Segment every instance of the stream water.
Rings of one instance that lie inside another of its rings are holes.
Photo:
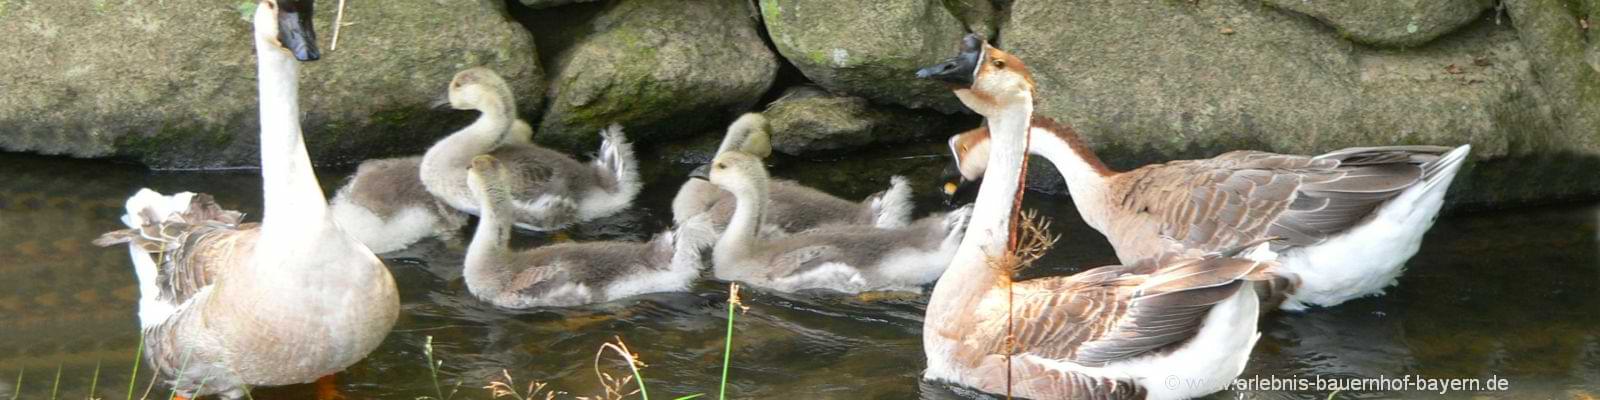
[[[1449,392],[1441,397],[1505,399],[1545,398],[1591,399],[1600,394],[1600,244],[1596,238],[1598,203],[1446,216],[1438,222],[1401,280],[1386,296],[1353,301],[1332,309],[1265,317],[1245,377],[1312,378],[1504,378],[1509,391]],[[138,294],[125,248],[101,249],[87,243],[102,232],[119,228],[123,200],[141,186],[169,193],[184,190],[212,192],[222,205],[259,216],[260,186],[255,170],[226,173],[160,173],[120,164],[0,154],[0,285],[0,394],[0,398],[106,398],[142,397],[151,379],[146,366],[130,379],[139,339],[134,307]],[[533,381],[573,395],[596,395],[603,391],[594,371],[597,348],[618,336],[649,365],[642,370],[653,398],[666,399],[696,393],[717,394],[727,320],[727,283],[705,280],[690,293],[649,295],[591,307],[526,311],[500,310],[471,298],[459,277],[463,245],[429,241],[385,258],[400,288],[403,312],[389,339],[369,357],[338,376],[340,388],[349,398],[411,399],[444,395],[458,399],[491,399],[484,386],[511,377],[520,390]],[[971,398],[971,392],[918,379],[924,364],[919,334],[926,296],[787,295],[743,290],[748,311],[736,315],[729,397],[833,399]],[[1101,237],[1083,225],[1066,198],[1030,194],[1025,205],[1055,219],[1055,231],[1065,236],[1036,273],[1067,273],[1115,261]],[[632,210],[570,232],[576,240],[607,239],[641,240],[670,223],[670,201],[688,166],[657,173]],[[1211,398],[1327,399],[1330,390],[1222,392]],[[812,184],[827,184],[824,175],[806,173],[831,166],[820,162],[791,162],[773,172]],[[1336,398],[1438,398],[1439,392],[1354,390],[1336,393]],[[255,390],[257,400],[311,398],[310,384]],[[615,377],[627,374],[616,356],[603,356],[599,368]],[[322,170],[324,185],[332,191],[349,169]],[[923,212],[940,207],[929,186],[919,188]],[[832,192],[858,199],[878,186],[858,185]],[[521,246],[539,245],[549,239],[524,232]],[[430,338],[439,373],[430,372],[426,345]],[[167,398],[159,384],[148,398]]]

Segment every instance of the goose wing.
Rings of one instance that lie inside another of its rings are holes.
[[[1236,293],[1247,277],[1260,276],[1273,263],[1240,258],[1214,255],[1203,257],[1164,256],[1127,266],[1104,266],[1072,276],[1045,278],[1015,283],[1013,294],[1013,331],[1018,352],[1090,366],[1098,366],[1147,354],[1182,342],[1194,336],[1211,307]],[[1006,354],[1003,341],[990,351]]]
[[[1281,237],[1280,246],[1301,246],[1319,243],[1364,221],[1377,206],[1418,182],[1423,175],[1422,166],[1449,149],[1431,146],[1399,146],[1395,147],[1346,149],[1315,157],[1237,150],[1211,159],[1180,161],[1150,166],[1129,172],[1129,183],[1119,200],[1124,207],[1153,215],[1161,224],[1160,230],[1163,235],[1190,248],[1213,250],[1234,246],[1266,236]]]
[[[547,194],[567,196],[571,171],[561,171],[560,166],[554,160],[564,159],[571,160],[566,155],[529,144],[507,144],[496,149],[491,154],[508,166],[508,181],[516,187],[512,192],[513,198],[522,201],[529,202]]]
[[[247,262],[259,237],[259,224],[240,224],[243,213],[222,208],[207,194],[192,195],[187,209],[167,215],[160,215],[159,207],[143,207],[138,212],[140,216],[126,219],[141,221],[139,227],[109,232],[92,242],[100,247],[128,243],[148,253],[158,261],[156,284],[160,291],[156,298],[171,305],[180,305],[215,283],[230,270]]]

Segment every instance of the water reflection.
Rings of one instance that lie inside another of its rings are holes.
[[[1600,393],[1600,261],[1595,206],[1565,206],[1482,215],[1451,216],[1439,222],[1398,286],[1385,297],[1354,301],[1334,309],[1266,318],[1246,376],[1393,377],[1408,374],[1436,377],[1508,378],[1512,393],[1452,393],[1444,397],[1521,398],[1582,398]],[[125,251],[92,247],[86,242],[101,232],[117,228],[123,200],[141,185],[164,191],[194,190],[213,193],[223,205],[255,215],[260,211],[259,178],[253,173],[150,173],[128,165],[0,155],[0,276],[9,286],[0,295],[0,398],[7,398],[20,372],[22,398],[48,397],[57,366],[61,368],[60,398],[85,398],[98,365],[97,397],[121,398],[128,389],[138,335],[133,307],[137,294]],[[592,396],[601,390],[591,366],[598,346],[619,336],[650,365],[644,372],[654,396],[665,398],[716,390],[727,318],[725,283],[701,282],[692,293],[659,294],[577,309],[510,311],[495,309],[472,298],[460,281],[462,242],[430,241],[385,257],[401,289],[403,312],[394,332],[374,354],[339,377],[351,398],[411,399],[435,394],[423,344],[431,336],[443,392],[460,391],[456,398],[488,399],[482,386],[508,372],[520,383],[543,381],[558,389]],[[963,399],[979,394],[920,379],[923,296],[845,296],[749,291],[744,300],[751,310],[737,316],[729,391],[738,398],[901,399]],[[1026,205],[1054,218],[1063,242],[1032,274],[1060,274],[1114,262],[1114,254],[1063,199],[1031,195]],[[670,198],[683,174],[671,170],[646,187],[637,208],[569,233],[576,239],[642,240],[667,226]],[[816,184],[843,178],[817,172],[829,164],[792,163],[774,173]],[[1323,399],[1328,392],[1219,393],[1212,398]],[[1405,392],[1340,392],[1339,398],[1437,398],[1437,393]],[[257,390],[255,399],[307,399],[309,386]],[[840,185],[847,196],[862,197],[881,185]],[[883,173],[907,173],[932,167],[899,161]],[[541,245],[549,238],[524,232],[517,246]],[[323,183],[330,188],[339,184],[345,171],[324,171]],[[149,383],[148,368],[141,368],[134,392],[143,392]],[[613,356],[601,361],[611,373],[623,372]],[[925,192],[924,210],[934,207],[933,193]]]

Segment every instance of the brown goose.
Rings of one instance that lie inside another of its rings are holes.
[[[988,161],[989,178],[978,190],[972,223],[943,277],[936,284],[927,309],[923,335],[928,364],[924,377],[1027,398],[1168,399],[1197,397],[1220,390],[1242,371],[1255,339],[1259,303],[1249,280],[1260,278],[1275,265],[1264,243],[1245,250],[1201,257],[1172,255],[1150,258],[1124,266],[1099,267],[1071,276],[1059,276],[1012,282],[1008,271],[994,267],[990,261],[1007,256],[1013,216],[1021,184],[1034,91],[1033,79],[1020,59],[985,44],[976,34],[964,38],[960,56],[918,72],[919,77],[948,81],[964,104],[985,116],[994,133]],[[1007,326],[1015,335],[1014,348],[1007,349]]]
[[[261,123],[260,141],[264,192],[264,216],[261,224],[240,224],[240,213],[221,209],[209,197],[186,192],[167,197],[145,188],[129,199],[123,221],[130,229],[107,233],[94,242],[102,247],[127,242],[140,286],[139,316],[147,360],[169,381],[177,393],[184,398],[212,394],[231,399],[242,398],[249,387],[305,383],[333,374],[353,365],[378,346],[395,323],[399,308],[396,286],[385,265],[363,245],[345,233],[332,220],[302,140],[297,90],[298,61],[318,59],[311,22],[312,0],[260,0],[254,17]]]
[[[859,202],[851,202],[789,180],[774,180],[770,182],[769,204],[762,231],[776,233],[795,233],[830,224],[849,224],[870,225],[882,228],[895,228],[907,226],[911,221],[914,205],[908,180],[900,176],[893,176],[888,191],[877,193]],[[689,179],[680,189],[673,201],[674,220],[681,225],[702,214],[707,215],[713,231],[719,234],[727,227],[735,211],[735,197],[702,179]],[[747,113],[731,124],[717,153],[734,150],[761,158],[770,156],[770,125],[760,113]]]
[[[1123,263],[1131,263],[1177,248],[1215,251],[1275,236],[1274,250],[1281,253],[1282,272],[1300,280],[1280,307],[1286,310],[1303,310],[1309,305],[1328,307],[1356,298],[1380,294],[1398,278],[1406,261],[1418,251],[1423,236],[1436,219],[1446,191],[1470,152],[1470,147],[1408,146],[1350,148],[1315,156],[1286,155],[1255,151],[1233,151],[1210,159],[1174,161],[1118,172],[1105,166],[1073,129],[1041,116],[1033,116],[1029,127],[1030,152],[1050,160],[1064,177],[1073,200],[1085,221],[1108,238]],[[964,183],[984,176],[990,143],[990,128],[980,128],[951,137],[950,145]]]

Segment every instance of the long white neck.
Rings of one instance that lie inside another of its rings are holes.
[[[992,133],[990,157],[986,169],[984,182],[980,188],[975,201],[973,214],[964,237],[949,267],[935,286],[928,305],[924,331],[925,341],[961,337],[965,325],[962,321],[972,314],[984,294],[1008,278],[989,265],[989,260],[1000,257],[1007,251],[1013,211],[1015,207],[1024,158],[1026,131],[1029,127],[1032,110],[1032,101],[1021,101],[988,118],[987,122]]]
[[[714,267],[719,271],[728,266],[732,266],[732,262],[743,258],[752,252],[758,238],[757,236],[765,214],[768,196],[766,182],[758,182],[753,189],[729,191],[735,196],[735,209],[728,226],[716,244],[713,253]]]
[[[508,214],[509,202],[503,194],[485,193],[477,193],[480,203],[480,219],[465,256],[463,277],[475,294],[481,297],[491,297],[501,292],[514,275],[502,264],[508,252],[507,245],[513,225],[513,218]]]
[[[1092,227],[1103,232],[1104,224],[1108,218],[1105,195],[1108,178],[1101,173],[1106,171],[1097,160],[1089,160],[1059,135],[1076,135],[1071,132],[1055,132],[1039,127],[1029,128],[1030,138],[1029,151],[1050,161],[1063,177],[1076,207],[1086,222]]]
[[[326,201],[316,177],[304,143],[300,123],[300,111],[298,101],[298,62],[277,46],[257,36],[255,42],[258,59],[258,89],[261,130],[260,135],[260,154],[264,194],[263,235],[268,238],[292,235],[323,222],[327,212]]]

